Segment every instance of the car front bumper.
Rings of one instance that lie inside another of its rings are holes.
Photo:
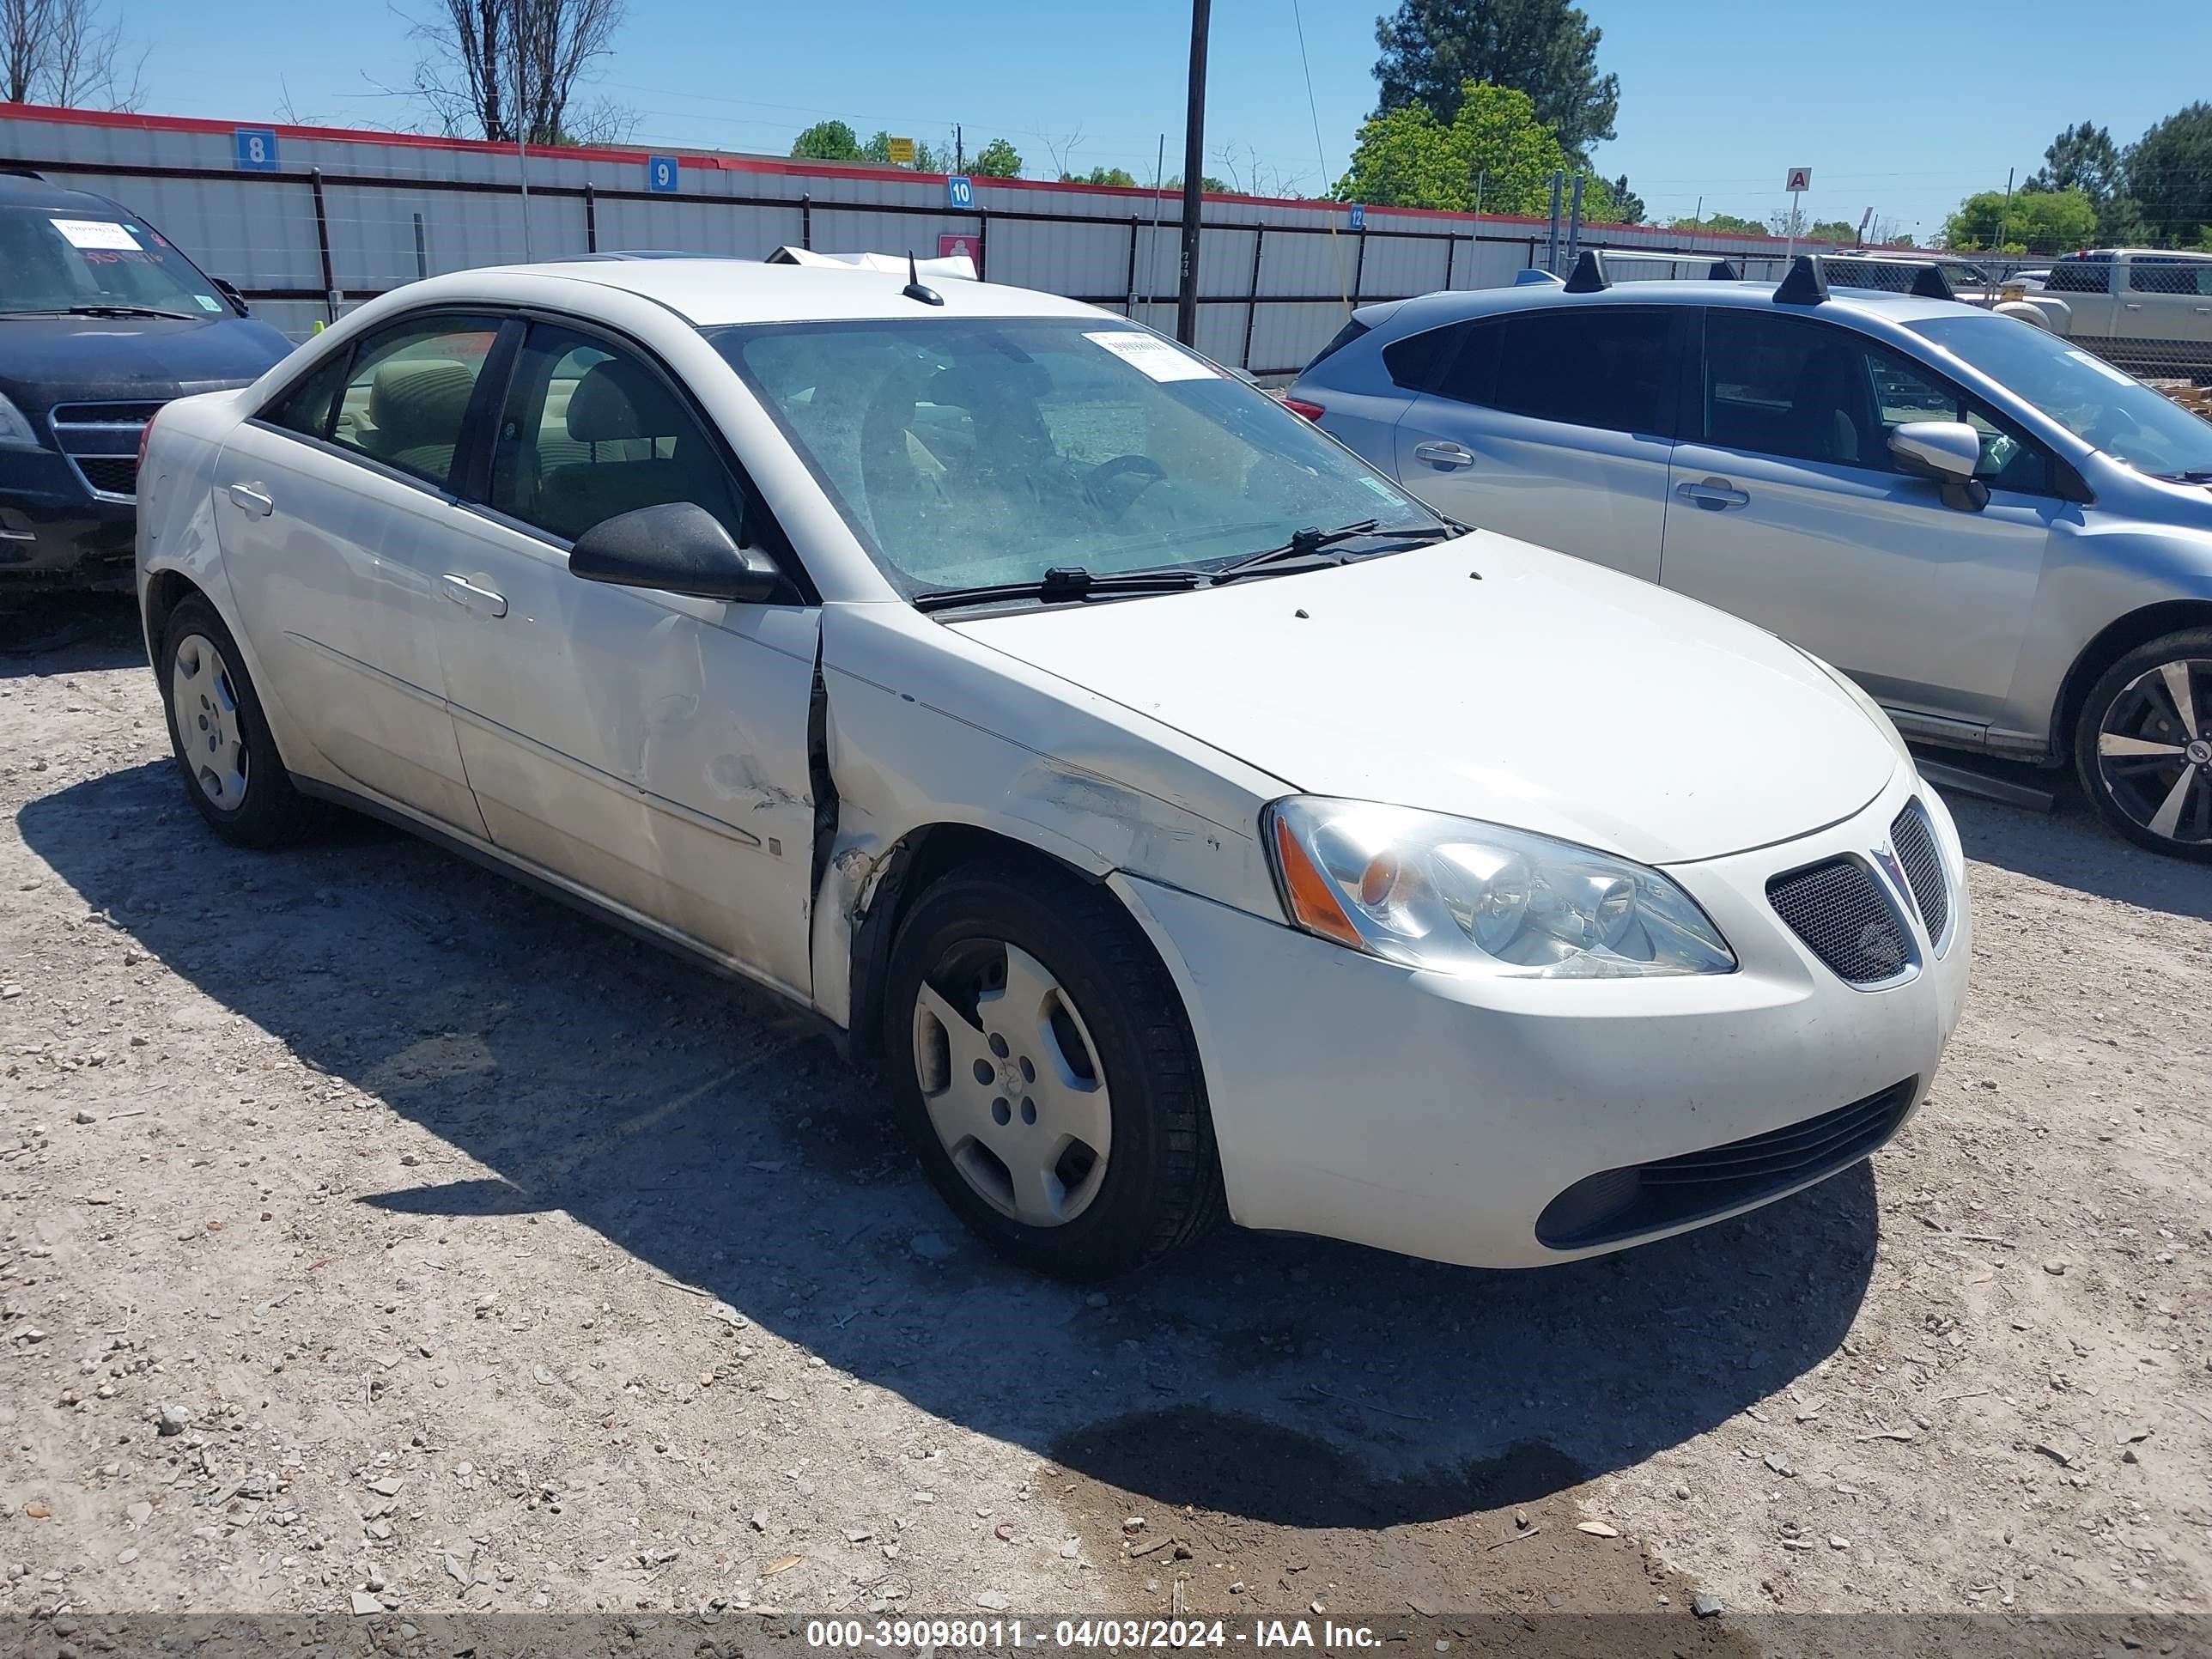
[[[95,498],[64,457],[50,451],[0,450],[0,583],[9,586],[73,586],[128,589],[135,574],[135,506],[131,501]]]
[[[1114,883],[1159,949],[1182,993],[1203,1061],[1230,1209],[1243,1225],[1325,1235],[1425,1258],[1490,1267],[1541,1266],[1660,1237],[1771,1202],[1854,1164],[1895,1131],[1926,1093],[1963,1003],[1972,927],[1956,830],[1935,793],[1902,764],[1880,798],[1844,822],[1782,845],[1668,868],[1721,928],[1740,961],[1731,975],[1628,981],[1484,980],[1438,975],[1386,963],[1186,892],[1121,875]],[[1944,863],[1953,919],[1939,948],[1904,899],[1917,962],[1910,976],[1883,989],[1855,989],[1823,964],[1775,913],[1765,895],[1769,878],[1840,854],[1873,861],[1894,819],[1916,796],[1926,804]]]

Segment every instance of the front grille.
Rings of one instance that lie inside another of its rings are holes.
[[[137,465],[135,457],[73,457],[78,469],[92,489],[106,494],[135,496]]]
[[[58,404],[50,410],[48,417],[57,444],[92,490],[105,495],[125,499],[135,498],[137,449],[145,426],[163,406],[157,401]]]
[[[1946,936],[1949,917],[1950,899],[1944,868],[1931,823],[1922,803],[1916,799],[1899,816],[1891,827],[1892,840],[1931,942],[1941,942]]]
[[[1808,1120],[1702,1151],[1594,1174],[1564,1190],[1547,1205],[1535,1224],[1538,1242],[1558,1250],[1587,1248],[1678,1226],[1755,1202],[1835,1173],[1871,1153],[1895,1132],[1917,1092],[1917,1079],[1909,1079],[1880,1092]]]
[[[1858,986],[1894,980],[1911,966],[1910,933],[1903,918],[1884,894],[1870,869],[1853,858],[1839,857],[1772,878],[1766,886],[1770,904],[1819,959],[1845,981]]]

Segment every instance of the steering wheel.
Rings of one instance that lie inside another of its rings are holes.
[[[1166,477],[1165,469],[1150,457],[1136,454],[1124,454],[1109,459],[1092,468],[1083,483],[1085,495],[1103,507],[1109,504],[1105,490],[1120,479],[1133,476],[1142,479],[1142,483],[1123,498],[1111,514],[1115,520],[1123,515],[1146,490]]]

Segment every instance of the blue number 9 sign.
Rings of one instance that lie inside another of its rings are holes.
[[[655,155],[648,158],[648,190],[655,193],[675,193],[678,187],[679,158],[672,156]]]

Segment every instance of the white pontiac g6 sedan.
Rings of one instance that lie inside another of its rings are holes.
[[[1971,926],[1956,832],[1882,713],[1820,661],[1719,612],[1601,568],[1446,521],[1286,409],[1192,353],[1115,315],[1036,292],[906,273],[669,258],[482,270],[416,283],[362,307],[249,387],[173,402],[151,427],[140,476],[138,591],[185,789],[217,834],[256,847],[310,834],[336,804],[384,817],[811,1010],[882,1070],[931,1180],[969,1224],[1007,1255],[1052,1273],[1095,1279],[1158,1258],[1223,1217],[1470,1265],[1540,1265],[1667,1235],[1761,1205],[1850,1167],[1887,1139],[1925,1095],[1963,997]]]

